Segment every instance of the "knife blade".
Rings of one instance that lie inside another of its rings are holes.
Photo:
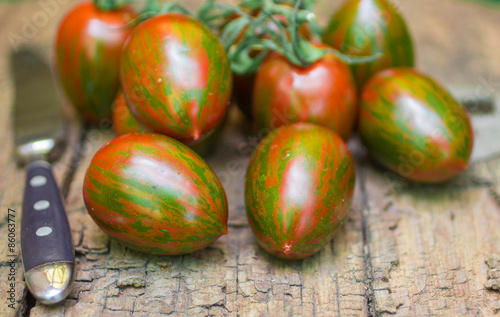
[[[63,201],[52,171],[51,162],[59,157],[64,150],[66,127],[64,121],[64,115],[57,89],[50,67],[34,49],[22,49],[11,54],[11,71],[14,79],[15,91],[14,116],[14,140],[18,165],[27,165],[26,179],[22,209],[21,228],[21,246],[22,260],[25,272],[26,285],[35,298],[44,304],[55,304],[65,299],[71,289],[74,276],[74,252],[69,225]]]

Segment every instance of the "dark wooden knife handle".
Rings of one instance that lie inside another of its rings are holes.
[[[52,169],[49,163],[42,161],[37,161],[28,165],[26,179],[22,211],[21,232],[21,245],[23,264],[26,272],[40,265],[53,262],[74,262],[74,251],[71,236],[70,228],[59,189],[52,173]]]

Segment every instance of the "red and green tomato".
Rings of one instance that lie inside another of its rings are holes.
[[[255,83],[253,105],[253,115],[260,129],[274,129],[283,125],[299,122],[306,122],[315,123],[329,128],[336,132],[346,141],[353,130],[358,111],[357,104],[356,85],[348,67],[340,58],[332,53],[328,53],[319,60],[306,67],[293,65],[283,56],[273,52],[263,63],[258,71]]]
[[[360,137],[374,159],[392,171],[412,181],[431,183],[446,181],[467,168],[473,145],[474,136],[469,116],[465,108],[460,104],[439,84],[427,76],[410,68],[396,68],[383,71],[371,78],[362,91],[359,127]]]
[[[57,31],[56,44],[56,58],[58,75],[68,98],[82,118],[88,124],[98,124],[101,120],[110,118],[112,105],[119,88],[119,63],[120,55],[123,45],[129,34],[131,29],[129,25],[136,16],[133,10],[127,7],[111,11],[104,11],[98,8],[90,1],[85,1],[72,9],[63,19]]]
[[[83,198],[88,211],[93,220],[107,233],[129,247],[147,253],[172,255],[188,253],[204,248],[221,236],[227,233],[228,206],[225,192],[218,178],[208,165],[198,155],[181,143],[169,137],[152,133],[134,133],[121,136],[105,144],[94,156],[86,172],[83,187]]]
[[[223,119],[231,92],[231,74],[229,62],[223,47],[216,35],[198,21],[186,15],[173,13],[158,15],[147,20],[134,29],[123,51],[121,63],[121,79],[123,92],[128,105],[135,118],[148,129],[174,138],[184,142],[196,141],[211,133]]]
[[[311,255],[320,250],[333,236],[346,217],[352,200],[355,181],[354,163],[347,147],[341,138],[329,129],[317,125],[305,123],[298,123],[276,129],[264,138],[252,156],[246,173],[245,194],[245,201],[248,219],[259,244],[267,251],[279,257],[289,259],[300,259]]]
[[[414,63],[414,51],[411,36],[404,20],[394,5],[387,0],[349,0],[333,15],[322,37],[322,41],[344,53],[357,56],[369,56],[380,54],[379,58],[373,62],[350,65],[360,89],[369,78],[380,70],[391,67],[404,66],[412,67]]]

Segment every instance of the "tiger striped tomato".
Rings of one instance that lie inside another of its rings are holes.
[[[248,219],[260,245],[270,253],[282,258],[291,259],[300,259],[311,255],[318,251],[330,240],[347,215],[352,200],[355,181],[354,163],[347,147],[341,138],[329,129],[314,124],[298,123],[277,129],[263,139],[251,158],[246,175],[245,200]]]
[[[229,62],[223,47],[216,35],[198,21],[186,15],[170,13],[158,15],[147,20],[134,29],[123,51],[121,66],[121,79],[123,92],[131,111],[138,121],[150,130],[167,135],[184,142],[195,141],[210,133],[223,120],[231,91],[231,74]]]
[[[357,114],[357,104],[356,87],[348,66],[338,57],[332,53],[328,53],[319,60],[307,67],[293,65],[283,56],[273,52],[263,63],[258,71],[254,90],[253,113],[259,128],[271,130],[280,126],[296,122],[307,122],[319,124],[327,127],[338,133],[346,141],[353,129]]]
[[[118,93],[113,104],[112,121],[115,134],[119,136],[124,134],[138,132],[148,132],[132,115],[126,104],[125,100],[122,93],[118,91]]]
[[[124,135],[112,140],[99,149],[92,160],[84,178],[83,193],[84,202],[91,217],[104,231],[127,246],[147,253],[172,255],[188,253],[204,248],[221,236],[227,233],[227,201],[225,192],[217,176],[203,160],[185,145],[169,137],[152,133],[134,133]]]
[[[397,68],[383,71],[374,76],[366,85],[362,91],[359,127],[360,136],[373,158],[392,171],[412,181],[431,183],[441,182],[449,179],[467,168],[473,145],[473,132],[469,116],[465,108],[456,101],[443,87],[427,76],[410,68]]]
[[[333,15],[322,37],[322,41],[344,53],[359,56],[370,56],[381,52],[380,58],[372,62],[352,65],[351,68],[360,89],[365,82],[373,75],[382,69],[399,66],[405,66],[414,67],[414,51],[411,37],[405,22],[403,18],[395,7],[387,0],[349,0]]]
[[[112,11],[104,11],[98,8],[89,0],[74,7],[63,19],[57,31],[56,46],[56,61],[58,74],[63,87],[70,101],[87,124],[98,124],[102,119],[110,118],[112,104],[119,87],[119,59],[122,47],[130,32],[128,25],[136,16],[133,10],[127,7]]]

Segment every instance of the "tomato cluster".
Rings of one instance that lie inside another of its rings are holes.
[[[374,159],[390,170],[412,181],[431,183],[446,181],[467,168],[473,144],[473,135],[468,113],[442,86],[426,75],[414,69],[414,54],[411,36],[403,18],[389,0],[348,0],[334,15],[322,33],[315,22],[311,1],[243,0],[237,7],[208,1],[195,18],[177,6],[149,7],[141,14],[129,6],[101,8],[97,3],[85,2],[75,7],[61,23],[57,37],[56,50],[58,71],[65,91],[86,124],[95,125],[112,114],[116,138],[99,150],[91,162],[84,181],[84,198],[88,211],[100,227],[132,248],[159,254],[180,254],[203,248],[227,232],[227,203],[224,190],[216,175],[196,152],[206,155],[214,145],[224,125],[228,104],[231,98],[266,136],[255,151],[248,166],[245,187],[245,200],[249,222],[261,247],[280,258],[299,259],[312,255],[328,242],[347,215],[353,196],[355,176],[353,159],[345,143],[355,131]]]

